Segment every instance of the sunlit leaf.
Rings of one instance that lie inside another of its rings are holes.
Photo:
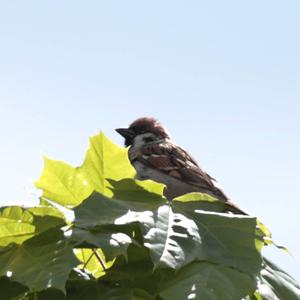
[[[35,185],[43,191],[43,197],[50,199],[64,206],[70,206],[70,207],[78,205],[78,204],[92,193],[93,187],[89,183],[84,174],[80,168],[75,168],[62,161],[52,160],[46,157],[45,156],[44,163],[44,168],[40,178],[36,181]]]
[[[7,207],[0,210],[0,246],[6,246],[11,243],[20,244],[24,241],[33,236],[35,232],[35,227],[33,223],[34,218],[32,214],[17,206],[13,206],[11,207]]]
[[[87,271],[91,274],[94,276],[92,277],[98,278],[106,274],[106,269],[109,269],[112,265],[114,261],[115,260],[107,261],[101,249],[75,249],[75,254],[80,261],[81,263],[78,267],[79,269],[83,269]],[[99,261],[99,255],[101,258],[101,264]],[[95,251],[97,251],[97,255],[96,256]],[[105,266],[103,268],[102,262]]]
[[[105,137],[105,136],[102,132],[97,135],[90,138],[90,145],[85,158],[84,162],[82,166],[82,170],[86,173],[90,184],[92,185],[93,189],[105,195],[110,196],[112,195],[110,185],[106,179],[119,180],[125,178],[132,178],[135,176],[135,172],[129,161],[127,153],[127,149],[118,146]]]
[[[52,207],[37,207],[24,209],[24,208],[17,206],[12,206],[10,207],[6,207],[0,210],[0,246],[6,246],[11,243],[20,244],[26,240],[41,232],[53,227],[62,226],[65,224],[64,217],[56,208]]]
[[[113,193],[113,198],[123,200],[141,202],[147,202],[149,205],[153,203],[155,206],[159,200],[160,201],[167,202],[163,194],[165,186],[159,183],[149,180],[139,181],[141,180],[127,179],[123,179],[118,181],[109,179],[108,180],[111,185],[111,190]]]

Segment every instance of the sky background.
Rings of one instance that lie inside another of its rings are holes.
[[[113,129],[126,125],[139,116],[155,116],[166,125],[175,142],[187,149],[207,172],[218,180],[226,192],[240,207],[261,219],[272,230],[275,241],[287,246],[294,255],[290,256],[274,248],[266,249],[265,254],[300,281],[300,217],[300,173],[300,38],[299,1],[116,1],[0,1],[0,134],[1,138],[0,157],[0,205],[16,204],[31,205],[34,201],[32,182],[38,177],[43,166],[42,154],[77,165],[81,163],[88,145],[88,137],[102,130],[115,142],[121,144],[123,140]]]

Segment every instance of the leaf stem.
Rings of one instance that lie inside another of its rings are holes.
[[[84,262],[83,269],[87,266],[94,254],[94,251],[89,257],[85,263]]]
[[[93,250],[92,250],[98,260],[102,267],[104,271],[107,271],[107,265],[106,267],[105,263],[102,258],[97,251],[96,247],[95,249],[94,247]]]

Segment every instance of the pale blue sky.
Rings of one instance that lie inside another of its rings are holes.
[[[39,174],[42,167],[41,153],[76,164],[81,164],[88,142],[88,137],[101,129],[117,143],[123,142],[113,129],[127,124],[137,117],[148,115],[155,116],[165,123],[176,142],[187,148],[206,170],[221,183],[227,194],[244,209],[261,218],[273,233],[275,240],[288,246],[296,257],[300,254],[299,221],[300,199],[299,191],[300,145],[300,1],[84,1],[28,1],[0,1],[0,129],[1,139],[0,156],[1,174],[0,205],[18,203],[29,205],[33,198],[26,189]],[[274,261],[300,280],[300,259],[290,257],[275,250],[269,250],[268,254]]]

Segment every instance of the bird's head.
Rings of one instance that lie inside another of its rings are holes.
[[[162,140],[170,138],[166,130],[161,123],[160,123],[154,118],[148,117],[144,117],[136,120],[127,128],[121,128],[115,129],[119,134],[125,138],[125,146],[140,145],[155,143]]]

